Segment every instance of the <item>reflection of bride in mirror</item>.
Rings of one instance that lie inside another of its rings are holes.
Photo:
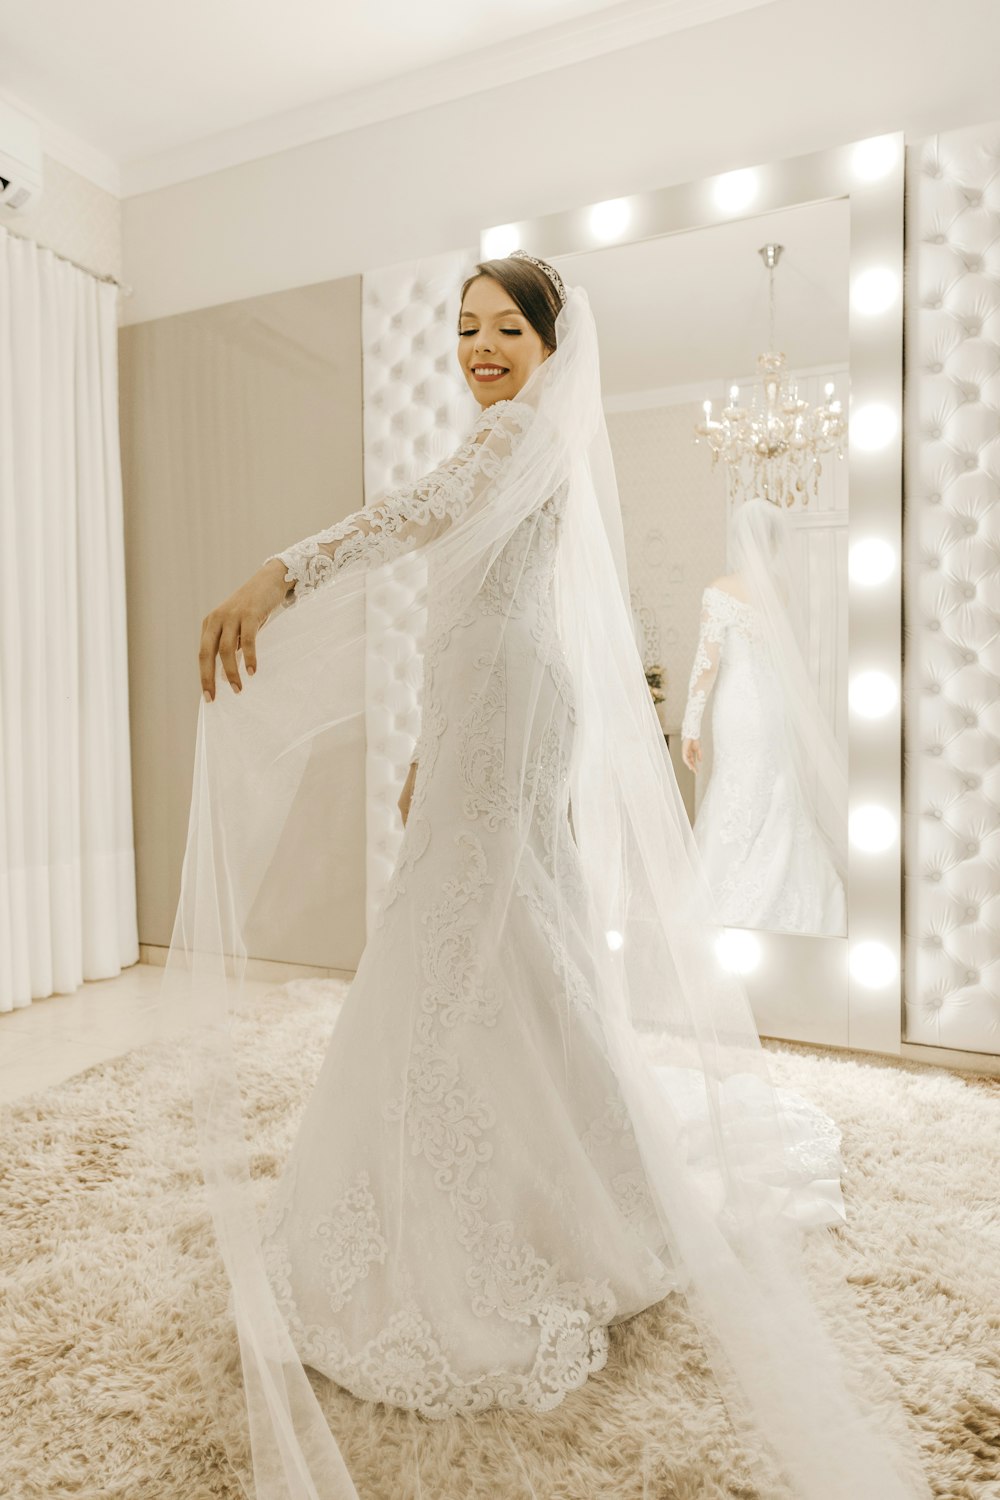
[[[740,504],[730,521],[729,556],[733,571],[704,589],[700,629],[682,728],[684,763],[697,774],[701,766],[701,719],[711,696],[712,772],[695,821],[695,836],[716,903],[719,920],[731,926],[835,935],[846,932],[845,871],[846,760],[816,696],[799,643],[808,639],[800,586],[796,587],[789,518],[778,506],[760,498]]]

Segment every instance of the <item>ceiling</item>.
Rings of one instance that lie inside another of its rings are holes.
[[[0,96],[39,121],[45,152],[124,197],[454,99],[487,92],[508,83],[770,3],[775,0],[631,0],[611,6],[600,0],[378,0],[350,4],[339,0],[173,0],[170,4],[115,0],[0,0]]]

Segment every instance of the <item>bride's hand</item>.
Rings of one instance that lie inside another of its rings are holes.
[[[199,649],[199,664],[202,689],[207,701],[213,701],[215,690],[215,657],[218,652],[226,676],[235,693],[242,690],[237,661],[237,650],[242,649],[245,666],[249,676],[256,672],[256,637],[259,629],[282,602],[289,587],[285,582],[286,565],[281,559],[272,559],[203,619]]]
[[[687,738],[682,741],[682,759],[685,765],[696,775],[700,769],[701,759],[701,748],[700,739]]]
[[[415,761],[411,763],[407,778],[397,804],[400,811],[404,827],[407,820],[418,763]]]

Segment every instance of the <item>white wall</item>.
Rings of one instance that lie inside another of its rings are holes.
[[[123,222],[126,278],[136,289],[123,314],[131,322],[350,274],[476,243],[482,227],[894,130],[918,140],[939,130],[996,118],[999,11],[994,0],[844,0],[835,7],[817,0],[780,0],[774,4],[495,89],[487,65],[470,82],[471,96],[124,201]],[[920,32],[939,38],[935,69],[928,75]]]

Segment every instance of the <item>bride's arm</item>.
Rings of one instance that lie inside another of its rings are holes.
[[[725,623],[714,606],[715,592],[707,588],[703,594],[698,640],[688,688],[687,700],[681,728],[683,758],[690,770],[697,770],[700,759],[700,737],[703,715],[718,673]]]
[[[511,456],[517,438],[533,415],[533,409],[521,403],[506,402],[449,457],[423,478],[384,494],[372,505],[349,515],[343,520],[265,559],[264,566],[279,559],[285,564],[284,582],[289,586],[281,604],[286,608],[314,589],[333,580],[348,567],[366,568],[432,540],[470,507],[487,484],[498,475]]]

